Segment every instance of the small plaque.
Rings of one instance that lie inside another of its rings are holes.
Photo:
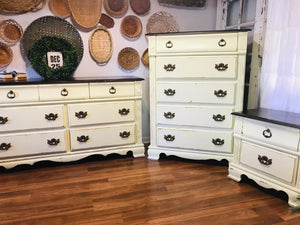
[[[47,58],[48,66],[52,69],[56,69],[62,66],[63,66],[63,56],[61,52],[47,52]]]

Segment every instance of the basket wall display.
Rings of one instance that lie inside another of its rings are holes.
[[[143,52],[141,59],[142,63],[147,67],[149,68],[149,61],[148,48]]]
[[[92,57],[99,65],[103,65],[107,64],[111,57],[113,52],[113,43],[111,35],[109,31],[104,26],[100,26],[96,28],[95,28],[91,35],[89,39],[89,50]]]
[[[132,70],[136,69],[139,65],[140,59],[140,57],[137,51],[134,49],[130,47],[126,47],[121,50],[118,55],[118,62],[120,66],[124,69],[129,71]]]
[[[102,0],[68,0],[69,9],[70,9],[73,18],[77,24],[84,28],[90,29],[91,28],[95,27],[98,23],[100,19],[102,10]]]
[[[159,33],[178,32],[179,30],[178,25],[175,19],[170,13],[164,11],[160,11],[155,13],[148,19],[148,21],[146,27],[146,28],[147,33]]]
[[[151,7],[151,4],[150,0],[129,0],[130,5],[132,10],[138,15],[145,15],[149,12]]]
[[[113,18],[112,18],[109,16],[103,13],[102,13],[99,23],[107,28],[113,28],[115,23],[114,22]]]
[[[5,12],[3,13],[20,14],[25,13],[31,11],[37,11],[43,8],[47,2],[47,0],[21,0],[23,1],[17,0],[0,0],[0,11]]]
[[[8,45],[13,45],[17,43],[21,38],[23,34],[23,30],[19,23],[18,24],[15,20],[9,19],[0,22],[0,41],[1,41]]]
[[[206,0],[158,0],[159,4],[163,6],[172,7],[176,6],[183,7],[204,7],[206,3]]]
[[[126,37],[130,39],[136,39],[141,36],[142,30],[142,23],[140,19],[136,16],[132,15],[128,15],[122,19],[120,27],[121,33]]]
[[[53,13],[57,16],[61,17],[62,18],[66,18],[70,16],[71,14],[71,12],[70,12],[67,0],[50,0],[49,3],[49,7]]]
[[[11,62],[13,58],[13,53],[10,47],[4,43],[0,42],[0,68],[3,68],[9,65]]]
[[[120,18],[125,15],[128,10],[128,0],[103,0],[103,4],[104,8],[109,15],[115,18]]]

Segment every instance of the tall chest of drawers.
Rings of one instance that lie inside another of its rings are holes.
[[[231,160],[233,156],[232,150],[233,144],[233,128],[234,122],[231,113],[242,110],[243,104],[245,68],[245,58],[247,46],[247,31],[186,32],[159,34],[148,34],[149,48],[150,80],[150,144],[148,152],[148,159],[159,159],[161,153],[191,159],[213,159],[220,160],[224,159]]]
[[[106,155],[114,153],[127,154],[130,150],[136,158],[144,156],[144,146],[141,139],[142,128],[141,117],[142,79],[129,77],[118,79],[74,79],[67,81],[59,81],[47,82],[36,80],[31,80],[19,82],[1,82],[0,89],[0,166],[10,168],[20,164],[32,164],[39,161],[45,160],[66,162],[80,159],[95,154]]]

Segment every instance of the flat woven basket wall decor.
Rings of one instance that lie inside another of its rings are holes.
[[[125,47],[119,52],[118,57],[118,62],[119,64],[123,69],[128,71],[136,69],[139,65],[140,61],[140,57],[137,51],[133,48],[129,47]]]
[[[3,68],[9,65],[11,62],[13,58],[13,53],[11,49],[8,45],[5,44],[0,42],[0,68]]]
[[[140,19],[136,16],[132,15],[127,15],[129,16],[125,16],[122,20],[120,26],[121,33],[127,38],[131,40],[137,39],[141,35],[142,31],[142,23]]]
[[[43,8],[47,2],[47,0],[0,0],[0,11],[4,12],[5,13],[20,14],[25,13],[31,11],[37,11]]]
[[[9,45],[13,45],[17,43],[21,38],[23,34],[23,30],[19,23],[14,20],[10,19],[6,20],[4,20],[0,22],[0,41],[5,43]]]
[[[115,18],[120,18],[125,15],[128,10],[128,0],[103,0],[103,4],[104,8],[109,15]]]
[[[204,7],[206,3],[206,0],[158,0],[159,4],[163,6],[172,7],[176,6],[181,7]]]
[[[178,32],[179,30],[179,28],[177,22],[173,16],[169,13],[165,11],[161,11],[154,13],[148,20],[146,27],[147,34],[148,33],[161,33]]]
[[[132,10],[138,15],[145,15],[150,11],[151,5],[150,0],[129,0],[130,5]]]
[[[70,16],[71,14],[70,9],[69,11],[68,1],[66,0],[50,0],[49,2],[49,6],[52,12],[56,15],[62,18],[66,18]]]

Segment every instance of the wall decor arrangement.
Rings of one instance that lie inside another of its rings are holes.
[[[143,16],[149,13],[151,6],[150,0],[129,0],[130,5],[132,10],[138,15]]]
[[[128,0],[103,0],[103,4],[104,8],[109,15],[115,18],[120,18],[124,16],[128,10]]]
[[[4,68],[8,66],[11,62],[13,58],[13,53],[11,49],[7,44],[0,42],[0,68]]]
[[[125,47],[119,52],[118,57],[118,62],[119,64],[124,70],[131,71],[135,69],[139,66],[140,58],[140,57],[138,53],[134,48],[130,47]]]
[[[47,2],[47,0],[21,0],[23,1],[15,0],[0,0],[0,11],[11,14],[20,14],[28,12],[33,12],[43,9]]]
[[[144,65],[148,68],[149,68],[149,59],[148,48],[146,49],[145,50],[142,55],[141,60]]]
[[[23,34],[23,30],[19,23],[16,21],[12,19],[7,19],[9,20],[4,20],[0,22],[0,41],[8,45],[13,45],[17,43],[21,38]]]
[[[129,40],[135,40],[140,37],[140,36],[142,32],[142,23],[140,19],[136,16],[132,15],[128,15],[123,18],[120,25],[120,30],[123,36]]]
[[[170,7],[201,7],[201,8],[205,6],[206,2],[206,0],[158,0],[159,4],[163,6]]]
[[[159,33],[178,32],[179,30],[179,28],[177,22],[173,16],[169,13],[165,11],[161,11],[154,13],[148,20],[146,27],[147,34],[148,33]]]
[[[70,16],[71,14],[68,4],[67,0],[49,0],[49,7],[52,12],[57,16],[61,17],[62,18],[66,18]]]

